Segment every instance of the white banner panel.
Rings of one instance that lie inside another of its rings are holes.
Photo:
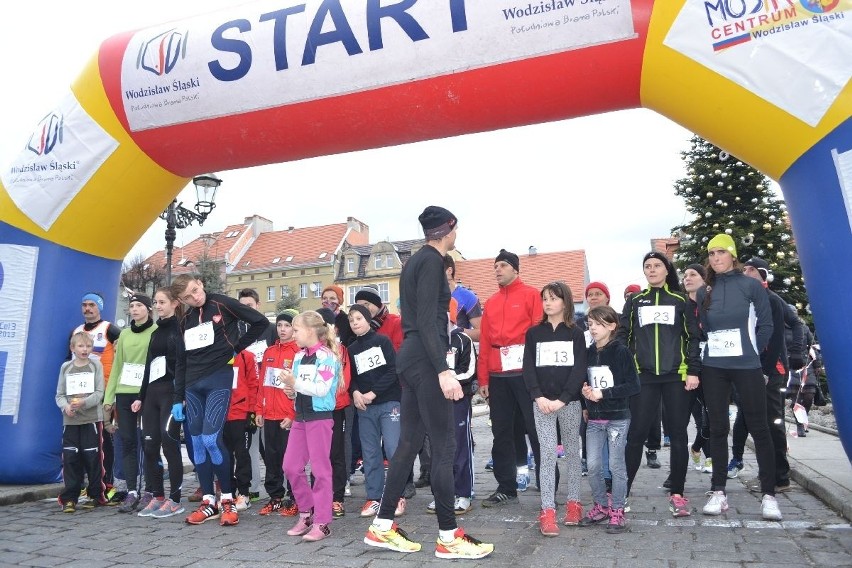
[[[0,415],[13,415],[13,421],[17,422],[28,332],[38,258],[38,248],[18,245],[0,244]],[[46,411],[51,407],[52,399],[44,402]]]
[[[122,65],[122,95],[131,130],[135,131],[241,113],[354,92],[635,37],[630,0],[501,0],[383,1],[327,0],[287,1],[263,0],[220,12],[138,32],[129,42]]]
[[[664,44],[727,78],[811,126],[817,125],[848,81],[852,70],[852,0],[687,0],[665,39]]]
[[[845,205],[850,228],[852,232],[852,150],[841,153],[834,149],[831,151],[832,157],[837,173],[840,186]]]
[[[3,184],[11,198],[24,214],[43,229],[48,230],[70,202],[118,146],[117,141],[107,134],[81,107],[73,94],[69,92],[58,108],[49,113],[40,121],[18,156],[0,174]]]

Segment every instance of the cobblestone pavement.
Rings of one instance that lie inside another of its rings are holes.
[[[852,527],[820,501],[797,486],[790,492],[778,495],[784,522],[765,522],[760,519],[759,496],[748,492],[742,481],[757,476],[754,454],[746,454],[746,469],[727,485],[731,510],[721,518],[700,515],[710,475],[689,469],[686,496],[692,500],[693,516],[675,520],[670,516],[661,483],[667,475],[668,449],[659,452],[663,468],[651,471],[644,464],[635,481],[628,520],[630,531],[620,535],[608,535],[600,528],[563,527],[560,537],[544,538],[538,531],[539,494],[533,488],[521,494],[520,503],[496,510],[480,508],[478,501],[496,487],[492,475],[483,470],[490,451],[490,433],[485,415],[474,418],[477,472],[475,509],[460,519],[460,525],[479,539],[496,544],[493,556],[465,564],[507,567],[534,566],[725,567],[852,566]],[[160,520],[119,513],[114,507],[63,514],[55,500],[3,506],[4,521],[0,530],[0,566],[102,566],[133,565],[218,567],[304,565],[336,567],[415,567],[448,563],[433,556],[437,527],[435,516],[425,512],[432,495],[421,488],[399,522],[424,549],[409,555],[369,548],[361,542],[369,520],[357,516],[365,494],[361,476],[356,474],[352,497],[347,499],[347,516],[333,523],[331,537],[317,543],[306,543],[285,533],[295,520],[278,516],[264,517],[257,515],[263,500],[241,515],[238,527],[220,527],[214,520],[198,527],[184,524],[184,515]],[[588,484],[584,477],[580,491],[585,505],[591,500]],[[197,485],[191,473],[185,484],[185,495],[191,494]]]

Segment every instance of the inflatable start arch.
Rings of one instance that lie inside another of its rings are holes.
[[[51,482],[59,479],[61,415],[53,407],[57,370],[66,353],[69,330],[80,321],[80,297],[91,289],[107,290],[107,303],[114,304],[115,294],[106,283],[118,281],[122,258],[193,174],[225,170],[640,107],[656,110],[745,160],[780,182],[792,222],[826,361],[843,443],[851,456],[852,351],[849,347],[852,298],[848,292],[852,251],[852,91],[852,0],[441,0],[262,0],[216,13],[112,37],[105,41],[62,101],[35,128],[16,161],[0,172],[0,433],[8,459],[0,465],[0,483]],[[138,214],[131,218],[114,214],[132,200]]]

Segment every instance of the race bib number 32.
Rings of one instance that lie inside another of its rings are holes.
[[[362,374],[387,364],[383,353],[380,347],[374,346],[354,356],[354,359],[357,373]]]

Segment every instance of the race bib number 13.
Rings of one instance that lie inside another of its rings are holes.
[[[573,341],[552,341],[550,342],[538,342],[536,345],[536,367],[553,366],[574,366]]]

